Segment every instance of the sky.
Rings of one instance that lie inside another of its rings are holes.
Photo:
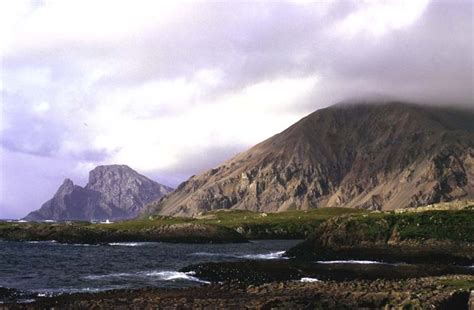
[[[390,98],[436,104],[474,104],[473,81],[473,0],[290,1],[66,1],[0,0],[0,108],[0,218],[21,218],[53,196],[65,177],[82,186],[87,183],[88,171],[101,164],[125,164],[156,181],[172,186],[216,165],[255,144],[281,131],[311,112],[344,100],[372,97]]]

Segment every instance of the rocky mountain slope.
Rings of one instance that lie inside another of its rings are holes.
[[[85,188],[74,184],[70,179],[66,179],[60,187],[52,199],[43,204],[39,210],[32,212],[25,217],[26,220],[88,220],[119,219],[132,218],[138,215],[144,206],[169,193],[172,189],[153,181],[124,165],[110,165],[106,166],[99,166],[89,172],[89,181]]]
[[[474,198],[474,109],[468,108],[438,107],[393,102],[381,104],[340,104],[314,112],[282,132],[268,139],[215,168],[182,183],[174,192],[148,208],[146,212],[167,215],[192,216],[215,209],[243,209],[270,212],[292,209],[305,209],[323,207],[348,207],[383,210],[418,206],[461,198]]]

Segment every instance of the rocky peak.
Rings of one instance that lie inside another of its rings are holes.
[[[44,204],[40,209],[29,214],[25,219],[32,220],[54,219],[57,220],[83,220],[116,219],[133,218],[148,204],[160,198],[170,192],[172,189],[149,179],[125,165],[109,165],[105,166],[99,166],[89,172],[89,181],[85,188],[74,184],[70,179],[66,179],[60,187],[53,198]]]
[[[74,189],[74,185],[73,181],[68,178],[66,178],[63,182],[62,184],[57,191],[55,195],[55,196],[67,194],[71,193]]]
[[[98,166],[89,172],[89,181],[87,185],[90,188],[103,186],[104,182],[108,182],[110,180],[118,181],[119,182],[127,179],[128,178],[139,178],[140,175],[135,171],[129,167],[125,165],[104,165],[102,166]]]

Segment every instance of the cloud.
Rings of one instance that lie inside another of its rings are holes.
[[[284,129],[308,113],[347,98],[376,94],[423,102],[472,104],[473,59],[472,6],[470,1],[417,0],[405,1],[283,1],[231,2],[91,1],[1,1],[0,6],[1,96],[0,149],[9,166],[19,168],[2,170],[2,188],[15,193],[26,191],[28,195],[16,195],[0,205],[18,205],[18,217],[38,207],[65,175],[85,180],[88,170],[98,164],[123,163],[173,185]],[[33,175],[30,171],[40,170],[50,168],[50,172]],[[47,187],[39,186],[44,181]]]

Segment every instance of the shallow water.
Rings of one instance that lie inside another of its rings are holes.
[[[191,273],[177,272],[182,268],[191,264],[213,262],[235,261],[249,259],[280,259],[285,250],[297,244],[297,240],[264,240],[247,243],[229,244],[179,244],[144,242],[112,243],[108,245],[63,244],[50,241],[44,242],[20,242],[0,241],[0,286],[43,295],[48,295],[66,292],[98,291],[110,289],[150,287],[183,287],[199,285],[206,282],[197,278]]]

